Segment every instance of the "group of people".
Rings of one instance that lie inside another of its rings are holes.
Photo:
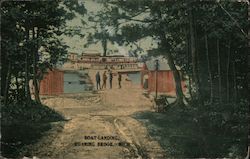
[[[107,73],[106,71],[103,72],[102,77],[102,86],[101,83],[101,76],[98,70],[98,72],[97,72],[95,76],[96,78],[96,84],[97,90],[99,90],[105,88],[106,88],[106,82],[108,78],[109,82],[110,89],[112,89],[113,75],[112,71],[110,69],[108,72],[108,76],[107,76],[106,72]],[[118,82],[119,88],[121,88],[121,84],[122,76],[119,72],[118,75]]]

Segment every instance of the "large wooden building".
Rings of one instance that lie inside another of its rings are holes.
[[[80,55],[79,55],[75,53],[69,53],[68,58],[68,62],[64,64],[64,68],[67,69],[84,69],[88,68],[95,69],[138,69],[138,61],[136,57],[128,57],[121,55],[103,56],[102,57],[100,53],[95,53],[91,52],[93,53],[83,53]]]

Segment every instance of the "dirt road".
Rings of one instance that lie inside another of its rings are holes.
[[[55,123],[51,131],[35,145],[33,145],[31,153],[38,157],[44,158],[44,156],[48,156],[48,158],[73,159],[108,159],[131,158],[164,158],[164,153],[160,145],[149,136],[145,127],[138,121],[131,117],[132,114],[142,111],[151,111],[152,107],[150,100],[142,95],[142,90],[137,87],[124,83],[122,89],[115,88],[117,83],[114,83],[114,89],[107,89],[93,93],[71,94],[54,97],[43,97],[43,103],[63,114],[68,120],[65,122]]]

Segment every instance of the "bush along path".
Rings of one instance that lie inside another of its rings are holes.
[[[1,131],[2,135],[1,142],[1,155],[7,157],[15,158],[21,156],[22,148],[28,145],[36,142],[43,136],[45,132],[51,129],[52,127],[51,123],[56,122],[65,121],[64,117],[59,113],[52,109],[47,106],[33,102],[29,105],[25,105],[25,103],[21,104],[11,104],[7,106],[1,105]]]

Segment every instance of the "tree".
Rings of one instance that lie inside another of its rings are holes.
[[[6,87],[1,91],[1,95],[5,97],[5,104],[8,104],[8,99],[12,98],[11,95],[16,96],[23,96],[23,94],[13,94],[14,89],[9,90],[9,86],[12,82],[11,80],[13,76],[20,82],[16,82],[16,87],[26,90],[25,97],[21,97],[30,105],[30,93],[29,82],[32,77],[35,88],[35,98],[36,102],[40,103],[38,82],[38,71],[45,70],[43,67],[47,68],[57,63],[58,61],[63,58],[66,53],[66,46],[57,38],[64,33],[69,33],[65,25],[67,20],[71,19],[76,15],[74,13],[85,14],[86,10],[83,4],[78,3],[78,0],[68,1],[63,2],[55,1],[51,2],[45,1],[42,2],[38,1],[29,1],[31,2],[23,1],[4,1],[1,6],[2,20],[1,27],[2,39],[1,44],[2,49],[6,54],[0,56],[4,57],[1,60],[3,66],[2,71],[3,75],[1,79],[1,85]],[[38,49],[42,47],[45,48],[47,52],[49,52],[51,56],[51,61],[39,61]],[[25,68],[19,68],[24,64]],[[64,9],[66,8],[71,9],[71,11]],[[15,71],[15,74],[11,73]]]
[[[166,30],[165,24],[170,20],[165,18],[167,14],[164,9],[167,5],[167,4],[160,2],[143,1],[137,2],[130,1],[128,2],[119,1],[117,2],[108,2],[113,9],[116,13],[114,20],[113,27],[115,27],[116,32],[116,36],[115,40],[121,43],[130,42],[128,43],[133,43],[148,36],[152,36],[159,41],[159,50],[165,53],[163,55],[168,59],[169,65],[174,74],[174,78],[176,85],[177,103],[183,103],[184,96],[182,91],[180,75],[176,68],[175,61],[174,63],[173,55],[170,53],[173,49],[173,45],[170,44],[169,39],[170,39],[169,34]],[[109,15],[107,11],[104,15]]]
[[[88,22],[94,25],[90,28],[95,29],[88,34],[88,41],[84,46],[84,47],[88,47],[89,45],[96,44],[99,42],[100,42],[103,49],[103,56],[107,56],[108,44],[108,42],[114,43],[117,37],[115,37],[113,36],[113,32],[115,32],[114,27],[117,23],[116,15],[117,11],[116,8],[108,6],[109,5],[103,4],[104,9],[95,13],[90,13],[88,20],[90,21]]]
[[[197,144],[200,148],[195,153],[191,153],[189,157],[205,156],[210,157],[227,156],[230,154],[242,156],[247,139],[246,132],[242,129],[247,127],[247,98],[246,94],[247,87],[246,82],[246,60],[245,56],[247,43],[246,32],[248,25],[246,21],[247,15],[247,5],[243,3],[223,1],[222,2],[214,1],[180,1],[176,2],[164,1],[119,1],[104,1],[110,5],[117,8],[118,24],[116,24],[117,30],[116,34],[121,36],[121,43],[130,43],[135,42],[148,36],[153,37],[157,45],[156,49],[150,50],[157,55],[162,55],[167,57],[172,71],[175,72],[176,65],[180,66],[185,73],[189,76],[193,89],[192,94],[195,98],[189,99],[188,107],[177,107],[182,105],[183,97],[182,93],[177,90],[177,99],[175,107],[166,107],[166,111],[172,112],[168,115],[181,113],[184,116],[177,119],[183,121],[183,125],[188,124],[192,125],[188,131],[192,132],[198,135],[194,137],[197,142],[190,140],[194,136],[189,136],[180,143],[186,154],[195,150],[189,147]],[[178,73],[174,76],[176,85],[180,84]],[[230,95],[237,95],[236,99],[227,100]],[[219,149],[214,150],[214,145],[218,145]],[[223,135],[219,136],[218,140],[215,140],[222,131]],[[193,143],[188,146],[184,143]],[[237,132],[232,130],[237,127]],[[236,138],[231,136],[238,134]],[[179,130],[179,126],[174,130]],[[227,144],[229,140],[232,144]]]

